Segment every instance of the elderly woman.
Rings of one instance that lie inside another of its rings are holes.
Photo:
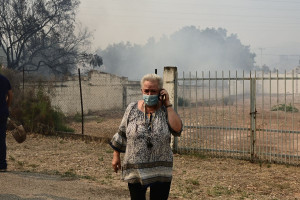
[[[182,129],[182,123],[180,118],[170,104],[168,92],[162,88],[162,80],[157,74],[146,74],[141,81],[141,90],[143,95],[143,99],[129,104],[126,110],[120,125],[119,130],[113,137],[110,144],[114,151],[113,155],[112,166],[115,172],[122,169],[122,179],[128,183],[131,199],[136,199],[140,200],[145,199],[147,187],[150,187],[150,199],[168,199],[172,177],[173,155],[170,145],[171,137],[171,133],[175,136],[180,136]],[[121,167],[120,152],[125,152],[122,166]]]

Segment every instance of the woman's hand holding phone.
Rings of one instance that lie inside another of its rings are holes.
[[[159,93],[159,97],[158,95],[159,100],[163,103],[162,104],[166,106],[170,105],[169,99],[169,95],[167,91],[165,89],[161,89]]]
[[[159,98],[159,101],[163,102],[165,98],[165,94],[163,92],[164,89],[161,89],[159,93],[158,100]]]

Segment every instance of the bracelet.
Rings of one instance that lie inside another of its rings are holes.
[[[172,104],[170,104],[164,107],[167,107],[165,108],[172,107]]]

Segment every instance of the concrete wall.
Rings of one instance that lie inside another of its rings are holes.
[[[130,81],[125,77],[119,77],[111,74],[93,71],[86,76],[82,76],[81,79],[83,102],[84,113],[95,112],[107,110],[124,110],[129,103],[137,100],[142,98],[141,94],[139,82]],[[52,105],[58,108],[67,115],[73,115],[77,113],[81,113],[81,104],[80,97],[79,78],[77,77],[72,77],[64,81],[60,81],[44,82],[43,85],[46,90],[50,96]],[[27,84],[27,88],[29,85],[33,86],[33,84]]]

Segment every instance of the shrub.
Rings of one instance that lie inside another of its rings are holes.
[[[26,93],[22,102],[21,111],[21,119],[19,119],[24,125],[25,129],[36,132],[43,133],[53,132],[57,131],[70,132],[74,132],[74,130],[70,128],[65,125],[65,115],[57,108],[52,108],[50,98],[45,93],[43,87],[39,86],[36,93],[35,93],[33,89],[27,92]]]
[[[182,107],[183,106],[188,106],[189,104],[189,100],[185,99],[182,97],[178,97],[178,106]]]
[[[271,108],[271,111],[277,111],[277,110],[289,112],[297,112],[299,111],[295,106],[291,105],[291,102],[289,105],[283,104],[276,105]]]
[[[234,100],[233,99],[232,97],[224,97],[223,101],[224,105],[227,105],[225,106],[229,105],[233,105]]]
[[[82,117],[81,113],[77,112],[76,113],[73,118],[75,122],[81,122],[82,121]]]
[[[42,133],[49,133],[57,131],[70,132],[74,132],[74,130],[66,126],[66,118],[64,114],[57,108],[51,107],[51,102],[49,96],[45,93],[44,89],[40,84],[37,88],[33,87],[30,88],[26,87],[24,92],[21,88],[22,77],[21,73],[17,72],[7,69],[1,69],[1,73],[5,75],[10,81],[12,86],[13,94],[13,101],[12,106],[10,109],[10,117],[23,125],[26,131]]]

